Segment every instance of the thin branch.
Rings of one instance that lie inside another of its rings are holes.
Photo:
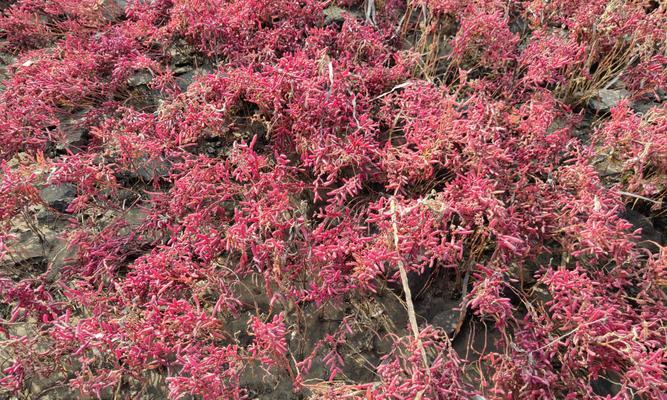
[[[416,341],[422,356],[423,363],[430,381],[430,369],[422,341],[419,337],[419,330],[412,300],[412,294],[408,282],[407,274],[403,262],[399,259],[397,264],[399,269],[402,286],[405,296],[409,320],[413,335]],[[392,217],[392,223],[394,244],[397,252],[400,252],[399,246],[398,231],[396,219],[396,202],[394,197],[392,197],[390,202]]]
[[[646,197],[640,195],[618,190],[618,192],[619,194],[635,198],[650,202],[656,204],[661,204],[660,202]]]

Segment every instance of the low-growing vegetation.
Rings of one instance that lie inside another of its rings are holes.
[[[16,399],[61,398],[146,399],[661,399],[667,392],[667,250],[664,246],[667,222],[667,10],[662,2],[641,0],[20,0],[0,2],[0,397]]]

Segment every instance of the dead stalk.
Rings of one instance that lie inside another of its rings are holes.
[[[428,362],[422,341],[419,337],[419,330],[412,300],[412,296],[408,281],[406,270],[402,261],[398,260],[398,266],[400,274],[403,291],[404,291],[409,321],[413,335],[416,341],[422,356],[422,359],[426,372],[430,380],[430,371]],[[396,219],[396,205],[395,198],[392,197],[390,202],[392,217],[392,223],[394,244],[397,252],[400,252],[399,246],[398,231]]]

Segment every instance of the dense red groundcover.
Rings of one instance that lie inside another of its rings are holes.
[[[665,4],[647,0],[344,0],[21,0],[1,3],[0,40],[0,395],[15,398],[175,398],[233,399],[259,396],[247,377],[258,375],[286,389],[268,398],[449,399],[659,399],[667,392],[667,310],[665,301],[667,253],[657,238],[664,228],[667,180],[667,109],[664,104],[667,76],[667,24]],[[369,350],[365,376],[348,373],[353,351],[392,299],[402,298],[398,266],[407,270],[411,286],[433,300],[444,287],[458,319],[451,329],[422,318],[415,336],[404,317],[372,333],[389,348]],[[492,343],[473,358],[453,348],[464,322],[493,330]],[[335,312],[336,328],[312,333],[311,315]]]

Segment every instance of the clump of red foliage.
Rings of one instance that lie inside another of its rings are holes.
[[[636,1],[374,1],[373,15],[355,19],[353,12],[325,25],[326,0],[210,0],[84,1],[19,0],[4,11],[0,23],[3,51],[16,56],[0,93],[0,258],[11,252],[13,222],[43,205],[37,190],[45,185],[73,184],[77,194],[65,212],[69,226],[60,235],[77,254],[65,267],[37,276],[0,275],[0,301],[3,359],[0,387],[4,393],[24,394],[34,380],[47,378],[90,396],[143,392],[153,371],[163,376],[170,399],[193,395],[209,399],[248,397],[242,378],[253,364],[292,381],[296,392],[315,390],[304,378],[316,358],[330,374],[326,396],[383,399],[457,399],[479,395],[489,399],[601,398],[593,382],[612,377],[618,382],[616,398],[659,398],[666,393],[666,250],[653,255],[635,244],[639,233],[619,215],[629,194],[648,203],[656,214],[664,211],[667,170],[667,115],[663,102],[642,115],[629,102],[665,97],[665,5]],[[494,351],[482,355],[481,369],[472,375],[445,332],[425,324],[418,338],[392,336],[395,348],[376,366],[374,383],[340,379],[343,358],[338,353],[352,327],[322,338],[309,356],[296,359],[289,344],[301,331],[293,310],[373,294],[397,278],[399,263],[410,272],[445,271],[467,277],[460,306],[501,332]],[[589,139],[577,134],[584,103],[597,90],[621,79],[627,83],[628,97],[603,117]],[[239,292],[252,276],[270,303],[267,313],[250,317],[242,341],[224,329],[246,309]],[[449,34],[437,35],[437,67],[428,73],[419,53],[406,46],[402,34],[418,26],[436,32],[449,23]],[[185,88],[180,87],[175,58],[183,49],[210,68]],[[73,121],[91,137],[76,149],[67,143]],[[610,182],[595,169],[602,160],[616,169],[620,179]],[[128,191],[141,221],[128,221]],[[35,327],[30,334],[18,333],[10,327],[23,323]],[[150,77],[142,89],[131,83],[138,73]],[[369,3],[345,1],[340,6],[356,8]],[[419,25],[417,13],[431,24]]]

